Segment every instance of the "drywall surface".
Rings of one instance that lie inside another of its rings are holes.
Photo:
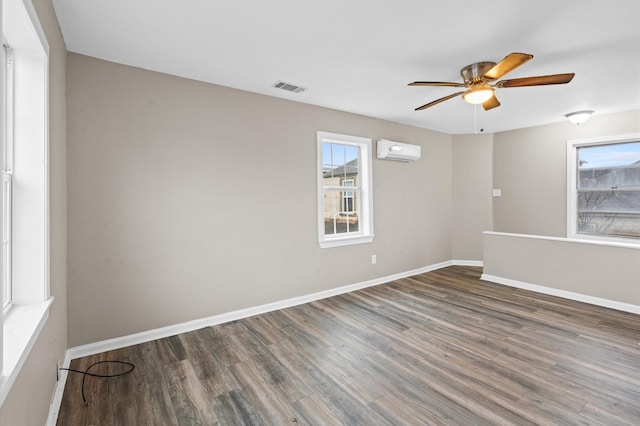
[[[634,133],[640,131],[640,110],[627,112],[603,115],[595,115],[587,122],[579,126],[568,122],[498,133],[494,134],[493,151],[493,186],[502,190],[502,197],[493,199],[493,225],[495,231],[513,233],[563,237],[567,237],[567,177],[566,140],[583,139]]]
[[[451,259],[451,135],[184,79],[69,53],[67,63],[69,274],[68,284],[69,346],[75,346],[299,296],[434,264]],[[414,164],[373,160],[374,243],[323,249],[317,243],[316,132],[320,131],[383,139],[422,145],[423,158]],[[371,255],[377,255],[377,264],[371,265]]]
[[[616,246],[557,238],[542,238],[534,236],[491,233],[485,233],[485,249],[484,274],[549,288],[623,303],[640,307],[640,248]]]
[[[0,425],[43,425],[46,421],[56,378],[54,373],[57,360],[63,360],[67,344],[66,264],[66,243],[67,239],[66,220],[66,153],[65,84],[66,50],[50,0],[32,0],[50,47],[49,66],[49,130],[50,216],[50,294],[55,298],[47,321],[0,410]]]
[[[452,147],[453,167],[453,214],[452,237],[452,259],[459,260],[483,261],[483,231],[492,231],[492,156],[493,134],[479,134],[477,135],[454,135]]]

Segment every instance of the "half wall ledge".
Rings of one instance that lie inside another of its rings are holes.
[[[544,236],[493,232],[484,232],[484,267],[482,279],[488,281],[623,311],[640,314],[640,247],[631,245],[605,243]]]

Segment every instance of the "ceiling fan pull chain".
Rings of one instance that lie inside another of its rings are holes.
[[[477,122],[477,118],[478,104],[474,105],[474,134],[476,134],[478,133],[477,128],[478,130]]]

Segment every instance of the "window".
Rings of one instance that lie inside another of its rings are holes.
[[[330,247],[371,242],[374,236],[373,231],[371,182],[371,139],[323,132],[318,132],[317,137],[318,159],[318,225],[319,243],[321,247]]]
[[[0,119],[2,146],[1,150],[3,174],[2,197],[2,297],[3,309],[0,318],[3,331],[0,340],[0,405],[4,401],[47,320],[52,300],[49,289],[49,241],[48,102],[48,63],[49,47],[31,0],[2,0],[1,38],[4,46],[0,51],[1,60],[0,75],[1,85]]]
[[[602,139],[568,141],[567,147],[568,169],[568,231],[569,237],[623,242],[635,244],[640,244],[640,135],[629,135]]]
[[[3,56],[5,69],[3,81],[3,112],[2,119],[3,123],[2,146],[3,155],[2,162],[3,185],[2,190],[3,198],[2,203],[2,239],[3,243],[2,252],[2,314],[6,313],[10,308],[12,304],[11,265],[11,233],[13,170],[12,164],[13,156],[13,75],[12,56],[10,47],[3,40]]]

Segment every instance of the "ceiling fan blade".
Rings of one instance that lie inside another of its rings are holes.
[[[501,105],[494,93],[494,95],[482,104],[482,108],[483,107],[485,111],[487,111],[500,106]]]
[[[452,94],[436,100],[421,106],[415,109],[416,111],[421,110],[423,110],[450,99],[461,95],[466,92],[458,92],[453,94]]]
[[[462,83],[446,82],[439,82],[421,81],[418,81],[407,84],[410,86],[436,86],[457,87],[464,87],[466,86]]]
[[[518,67],[522,65],[533,58],[533,55],[529,54],[519,53],[515,52],[508,55],[502,60],[494,66],[486,73],[484,75],[485,78],[493,80],[500,78],[509,72]]]
[[[564,84],[569,83],[573,78],[575,74],[573,73],[565,73],[563,74],[558,74],[543,76],[527,77],[508,80],[503,80],[496,83],[494,87],[505,88],[515,87],[536,86],[545,85]]]

